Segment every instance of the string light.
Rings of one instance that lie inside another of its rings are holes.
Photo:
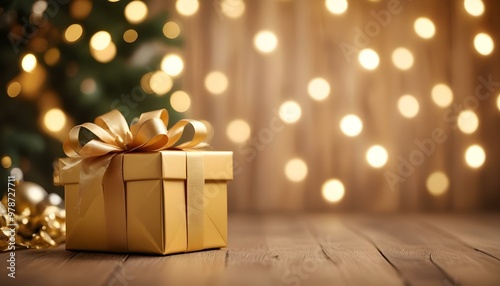
[[[124,41],[128,43],[132,43],[137,40],[138,36],[138,33],[133,29],[128,29],[128,30],[124,32],[123,37]]]
[[[285,166],[285,174],[288,179],[293,182],[299,182],[303,181],[306,177],[308,173],[308,169],[307,164],[301,159],[299,158],[295,158],[288,161]]]
[[[243,14],[245,10],[245,4],[243,0],[221,0],[220,5],[221,10],[224,15],[230,18],[238,18],[243,15]]]
[[[379,145],[375,145],[371,147],[367,151],[366,155],[366,159],[369,165],[375,168],[379,168],[383,167],[386,163],[388,159],[388,154],[385,148]]]
[[[177,0],[176,3],[176,9],[179,13],[180,14],[186,16],[191,16],[195,14],[198,10],[199,6],[199,1],[197,0]]]
[[[435,33],[435,25],[430,19],[423,17],[417,19],[414,23],[414,29],[418,36],[424,39],[429,39],[433,37]]]
[[[492,53],[494,49],[494,44],[493,40],[488,34],[484,33],[480,33],[475,36],[474,41],[474,46],[477,52],[482,55],[486,56]]]
[[[473,111],[469,110],[465,110],[460,112],[457,120],[457,124],[460,130],[461,131],[466,134],[470,134],[474,133],[477,129],[479,124],[479,120],[477,116]]]
[[[273,32],[266,30],[257,33],[254,38],[254,44],[257,50],[263,53],[270,53],[275,50],[278,44],[278,40],[276,36]]]
[[[396,49],[395,49],[392,54],[392,59],[393,63],[396,67],[397,68],[401,70],[406,70],[410,69],[413,65],[414,61],[413,55],[408,49],[401,47]]]
[[[166,93],[170,91],[173,85],[173,81],[171,77],[166,73],[164,71],[160,70],[153,73],[151,76],[149,83],[151,90],[159,96],[165,95]]]
[[[66,30],[64,34],[64,37],[67,42],[72,43],[77,41],[81,37],[83,33],[83,29],[81,25],[77,24],[71,24]]]
[[[175,54],[168,54],[162,59],[161,64],[161,69],[167,73],[169,75],[174,77],[178,75],[182,72],[184,65],[182,58],[179,55]]]
[[[43,117],[43,121],[45,126],[48,130],[52,132],[56,132],[61,131],[64,127],[66,123],[66,116],[62,110],[58,108],[52,108],[45,113]]]
[[[251,132],[251,129],[248,123],[244,120],[240,119],[238,119],[231,121],[227,126],[226,130],[226,134],[230,140],[236,143],[242,143],[246,141],[247,141],[250,136]]]
[[[106,49],[112,42],[111,41],[111,36],[108,32],[104,31],[100,31],[96,33],[91,37],[90,44],[91,48],[98,51]]]
[[[319,77],[311,80],[308,85],[308,93],[313,100],[321,101],[325,99],[329,96],[330,92],[330,86],[328,82],[324,79]]]
[[[362,130],[363,126],[361,119],[357,116],[353,114],[350,114],[345,116],[341,119],[340,126],[341,129],[344,134],[350,137],[354,137],[360,134]]]
[[[404,95],[399,98],[398,103],[398,109],[399,111],[404,117],[411,118],[415,117],[418,114],[419,110],[419,104],[416,98],[410,95]]]
[[[21,62],[21,66],[24,71],[28,72],[28,73],[33,71],[37,65],[37,60],[35,56],[33,54],[29,53],[24,56]]]
[[[443,83],[440,83],[435,85],[432,89],[431,93],[432,99],[437,106],[444,108],[448,107],[452,102],[453,100],[453,93],[449,86]]]
[[[146,18],[148,14],[148,8],[146,4],[144,2],[140,1],[133,1],[129,3],[128,3],[124,10],[125,17],[130,23],[134,24],[138,24],[144,21]]]
[[[449,186],[449,182],[448,178],[445,173],[441,172],[438,171],[433,173],[429,175],[426,181],[426,186],[429,193],[435,196],[439,196],[443,194],[447,191]]]
[[[211,71],[205,78],[205,79],[204,83],[207,90],[211,93],[215,95],[217,95],[221,94],[227,90],[228,86],[228,80],[224,73],[223,73],[219,71]]]
[[[20,94],[21,90],[21,85],[19,82],[15,81],[12,81],[7,87],[7,95],[12,98],[16,97]]]
[[[348,3],[347,0],[326,0],[325,3],[327,10],[333,14],[341,14],[345,13],[348,7]]]
[[[469,147],[468,147],[465,153],[465,160],[468,165],[472,168],[477,168],[481,167],[484,163],[486,158],[486,155],[483,148],[476,144]]]
[[[362,67],[368,70],[373,70],[377,68],[380,60],[378,55],[374,50],[370,49],[365,49],[361,50],[358,56],[358,59]]]
[[[173,39],[177,38],[180,34],[180,28],[178,24],[174,22],[170,21],[171,22],[168,22],[164,25],[162,30],[165,37],[170,38],[168,39]]]
[[[324,199],[328,202],[332,203],[336,203],[342,200],[344,196],[345,190],[344,186],[340,180],[336,179],[331,179],[327,181],[322,185],[322,195]]]
[[[292,124],[296,122],[300,119],[302,112],[300,105],[297,102],[293,101],[287,101],[282,104],[281,105],[279,109],[279,115],[280,117],[285,123]]]
[[[476,16],[481,16],[484,12],[485,9],[484,4],[482,0],[464,0],[464,7],[467,12],[468,13],[473,16],[478,17]]]
[[[170,104],[175,111],[180,112],[185,112],[189,109],[191,104],[191,100],[188,94],[182,90],[178,90],[173,93],[170,98]]]

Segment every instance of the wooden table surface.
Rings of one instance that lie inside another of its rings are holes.
[[[344,214],[340,215],[251,216],[247,215],[231,215],[229,222],[229,248],[166,256],[150,256],[68,252],[62,246],[48,250],[24,250],[16,252],[16,279],[7,277],[7,253],[0,254],[0,285],[110,285],[122,286],[143,285],[350,285],[500,285],[500,214],[445,215],[365,215]]]

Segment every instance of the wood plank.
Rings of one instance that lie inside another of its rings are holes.
[[[0,285],[18,285],[22,286],[27,285],[44,285],[65,286],[70,285],[74,286],[85,285],[103,285],[117,268],[126,259],[127,255],[122,255],[99,253],[83,253],[64,251],[64,244],[53,249],[35,250],[26,250],[16,251],[16,279],[7,278],[7,269],[0,267]],[[5,261],[8,253],[2,253],[0,256],[0,261]]]
[[[462,284],[469,285],[500,285],[500,261],[482,253],[473,250],[455,239],[430,230],[422,226],[415,217],[399,217],[395,218],[386,216],[368,217],[363,217],[346,219],[352,229],[371,240],[390,262],[398,269],[401,274],[410,284],[425,285],[441,285],[445,284],[452,285]]]
[[[448,216],[428,215],[419,217],[419,218],[428,225],[433,226],[446,235],[451,236],[472,248],[485,253],[500,260],[500,215],[474,215],[472,218],[470,215],[466,216]]]

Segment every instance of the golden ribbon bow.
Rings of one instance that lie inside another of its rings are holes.
[[[121,252],[127,251],[126,203],[125,188],[122,171],[123,158],[124,152],[139,151],[157,151],[169,149],[185,149],[206,146],[205,140],[207,133],[206,125],[198,121],[189,119],[182,119],[167,130],[168,120],[168,112],[164,109],[142,113],[136,122],[129,127],[125,119],[119,111],[115,110],[100,116],[95,119],[94,123],[83,123],[72,128],[63,144],[63,148],[66,155],[74,158],[81,162],[81,167],[79,187],[79,201],[76,207],[80,216],[84,216],[91,205],[93,199],[98,191],[102,189],[104,197],[105,209],[105,219],[108,227],[107,231],[109,250]],[[82,128],[89,130],[91,138],[84,138],[86,142],[82,144]],[[203,185],[196,187],[202,189]]]

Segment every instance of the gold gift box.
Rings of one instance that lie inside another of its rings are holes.
[[[194,151],[166,150],[165,151],[136,153],[127,153],[123,155],[122,171],[125,190],[126,248],[118,246],[113,242],[122,238],[109,230],[114,228],[105,216],[111,215],[106,210],[106,197],[103,187],[90,190],[79,190],[81,162],[76,164],[73,158],[59,159],[59,184],[64,185],[65,193],[67,227],[66,250],[72,250],[164,254],[178,253],[206,249],[220,248],[227,246],[227,182],[233,178],[232,152],[212,151]],[[189,176],[200,172],[203,181],[202,194],[196,198],[197,202],[189,202]],[[190,166],[189,157],[192,153],[201,159],[199,166]],[[83,211],[77,206],[82,202],[89,206]]]

